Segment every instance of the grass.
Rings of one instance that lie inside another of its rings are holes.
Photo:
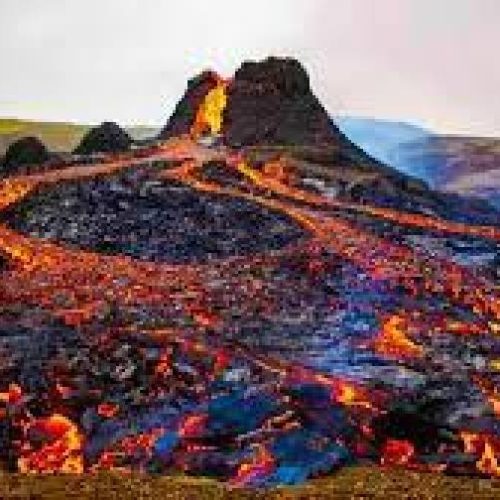
[[[373,467],[353,467],[343,469],[330,477],[312,481],[303,486],[275,488],[268,490],[254,491],[229,489],[222,484],[210,479],[198,479],[181,476],[174,477],[104,474],[84,476],[42,476],[0,475],[0,499],[11,500],[31,499],[44,500],[73,500],[116,499],[122,500],[191,499],[195,500],[214,499],[226,500],[239,499],[293,500],[302,499],[398,499],[451,499],[455,500],[466,499],[489,499],[500,498],[500,481],[493,480],[418,473],[401,470],[384,470]]]
[[[78,144],[83,136],[91,127],[91,125],[80,124],[67,122],[46,122],[27,120],[12,118],[0,118],[0,157],[4,154],[9,145],[21,137],[30,136],[38,137],[47,147],[51,152],[65,152],[72,151]],[[142,126],[126,129],[134,138],[141,139],[153,134],[157,131],[153,128]]]
[[[77,145],[85,133],[89,128],[89,126],[70,123],[43,122],[8,118],[6,119],[0,119],[0,154],[3,154],[10,144],[21,137],[30,136],[38,137],[51,151],[58,152],[70,151]]]

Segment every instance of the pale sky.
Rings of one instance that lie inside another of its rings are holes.
[[[47,120],[68,120],[93,123],[113,119],[122,124],[163,124],[183,92],[188,78],[207,67],[229,77],[244,59],[258,59],[270,55],[289,55],[299,58],[310,72],[313,88],[331,114],[349,114],[410,121],[441,132],[500,136],[500,0],[108,0],[0,0],[0,115]]]

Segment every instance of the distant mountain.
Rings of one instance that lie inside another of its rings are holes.
[[[409,123],[372,118],[349,116],[337,116],[333,119],[337,125],[344,134],[352,141],[373,157],[384,163],[392,166],[403,172],[423,178],[420,172],[415,172],[414,166],[404,160],[406,159],[399,154],[400,149],[403,144],[424,141],[433,136],[431,132],[425,129]]]
[[[419,177],[423,178],[433,187],[444,191],[453,192],[486,199],[491,203],[500,207],[500,138],[490,138],[451,136],[432,136],[428,138],[406,142],[400,145],[394,165],[405,165],[411,167]]]
[[[377,119],[348,116],[335,117],[336,124],[350,139],[369,154],[384,163],[427,182],[432,188],[486,199],[495,206],[500,206],[500,138],[488,138],[457,136],[444,136],[435,134],[425,129],[408,123]]]

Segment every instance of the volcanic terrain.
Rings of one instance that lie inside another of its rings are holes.
[[[68,161],[66,166],[5,178],[0,187],[0,250],[2,257],[0,299],[0,459],[4,469],[38,473],[56,472],[141,471],[216,477],[236,487],[299,483],[352,463],[491,477],[500,475],[500,339],[499,240],[498,213],[483,203],[473,205],[457,196],[445,195],[368,157],[333,126],[311,89],[305,69],[295,60],[271,58],[244,64],[229,81],[209,71],[190,81],[186,93],[159,136],[143,147]]]

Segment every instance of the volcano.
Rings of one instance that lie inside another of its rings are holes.
[[[203,102],[215,88],[222,85],[226,98],[223,105],[218,108],[220,115],[220,127],[217,131],[223,135],[225,144],[234,147],[262,145],[293,145],[318,146],[348,150],[353,149],[353,145],[332,122],[328,114],[312,91],[308,74],[299,61],[291,58],[282,58],[271,57],[259,62],[245,62],[235,73],[232,79],[225,81],[213,71],[206,71],[189,81],[186,92],[159,137],[163,139],[181,134],[190,134],[195,129],[198,112]]]
[[[0,468],[29,473],[91,473],[101,471],[177,473],[214,477],[232,486],[257,487],[300,483],[351,463],[487,477],[500,477],[500,291],[498,287],[499,217],[493,209],[429,189],[427,185],[375,161],[347,140],[334,124],[312,92],[306,71],[296,60],[272,58],[243,64],[230,81],[208,71],[193,79],[159,138],[127,151],[129,140],[116,125],[104,125],[91,133],[69,163],[29,175],[12,175],[0,185],[0,281]]]
[[[301,145],[340,146],[343,141],[348,142],[331,122],[327,113],[311,90],[309,76],[301,64],[293,59],[269,58],[261,62],[247,62],[237,70],[231,83],[228,88],[228,102],[224,115],[224,132],[227,144],[234,146],[249,146],[258,144],[281,145]]]

